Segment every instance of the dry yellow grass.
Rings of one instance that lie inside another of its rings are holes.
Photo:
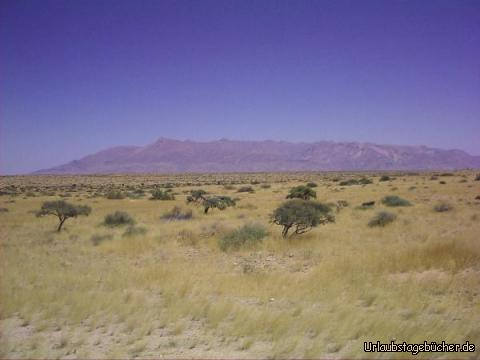
[[[480,347],[480,202],[474,199],[480,192],[480,184],[471,172],[464,172],[432,181],[429,174],[398,174],[394,181],[378,182],[379,174],[366,174],[374,184],[340,187],[335,179],[361,176],[356,174],[230,174],[151,176],[1,177],[2,190],[16,184],[18,196],[0,196],[0,206],[9,210],[0,214],[1,237],[0,294],[1,358],[84,358],[153,357],[206,358],[407,358],[410,354],[373,354],[363,352],[363,341],[402,342],[444,341],[454,343],[472,342]],[[281,239],[279,227],[269,223],[269,214],[284,200],[289,188],[307,181],[317,182],[317,199],[327,202],[346,200],[350,205],[336,213],[336,223],[319,227],[304,235],[287,240]],[[236,207],[204,213],[194,206],[194,218],[184,221],[163,221],[159,217],[175,205],[184,207],[187,190],[196,188],[240,198]],[[217,246],[218,238],[227,231],[252,221],[264,223],[270,233],[258,248],[223,253]],[[31,212],[38,209],[43,201],[55,199],[68,192],[68,201],[92,206],[92,215],[68,220],[62,233],[55,233],[56,218],[36,218]],[[147,196],[137,199],[110,200],[94,195],[99,189],[120,185],[146,188],[172,182],[176,201],[150,201]],[[366,225],[377,210],[386,209],[379,200],[390,193],[411,200],[413,207],[388,208],[398,219],[386,227],[372,228]],[[117,210],[127,211],[148,232],[144,235],[123,237],[124,228],[106,228],[102,223],[104,216]],[[224,183],[247,184],[258,180],[253,194],[224,189]],[[433,212],[433,206],[441,200],[454,204],[453,210],[442,213]],[[435,354],[434,358],[479,358],[477,353]],[[363,201],[377,200],[374,210],[356,210]],[[91,239],[93,235],[111,235],[95,246]],[[432,354],[419,354],[416,358],[431,358]],[[271,188],[261,188],[262,183],[271,183]]]

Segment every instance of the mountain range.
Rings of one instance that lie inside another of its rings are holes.
[[[311,143],[303,142],[295,143],[283,141],[238,141],[223,139],[208,142],[184,141],[165,138],[160,138],[154,143],[144,146],[116,146],[59,166],[37,171],[36,174],[153,173],[210,172],[266,172],[289,171],[337,171],[360,170],[449,170],[471,168],[480,168],[480,156],[473,156],[461,150],[447,150],[418,146],[378,145],[369,143],[320,141]]]

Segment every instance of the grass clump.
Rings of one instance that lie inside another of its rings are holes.
[[[125,231],[122,236],[124,237],[139,236],[144,235],[147,233],[147,229],[144,227],[139,226],[135,226],[131,225]]]
[[[222,251],[234,250],[238,250],[241,248],[251,247],[261,242],[263,238],[267,236],[268,233],[264,226],[257,224],[246,224],[239,228],[231,231],[224,235],[219,241],[219,246]]]
[[[453,209],[453,205],[447,202],[441,202],[437,204],[433,208],[435,212],[447,212]]]
[[[394,207],[407,206],[411,206],[412,204],[407,200],[395,195],[390,195],[388,196],[387,196],[382,199],[382,203],[387,206]]]
[[[379,212],[369,221],[368,226],[372,227],[376,227],[378,226],[383,227],[391,223],[395,220],[397,216],[395,214],[388,212],[384,211],[380,211],[382,212]]]
[[[91,240],[94,246],[97,246],[104,241],[113,239],[113,235],[109,234],[102,235],[94,234],[93,236],[92,234]]]
[[[104,225],[111,227],[121,226],[126,225],[133,225],[135,224],[135,220],[126,212],[120,211],[116,211],[116,212],[106,215],[104,221]]]
[[[192,218],[193,217],[193,213],[191,209],[184,210],[178,206],[175,206],[169,211],[164,214],[161,218],[165,220],[175,221],[176,220],[188,220]]]

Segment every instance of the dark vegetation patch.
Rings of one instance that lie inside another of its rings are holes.
[[[114,211],[116,212],[106,215],[104,221],[104,225],[111,227],[122,226],[127,225],[131,225],[135,224],[135,220],[126,212],[122,211]]]
[[[412,204],[407,200],[395,195],[391,195],[387,196],[382,199],[382,203],[387,206],[392,207],[411,206]]]
[[[369,221],[368,226],[373,227],[383,227],[393,222],[398,217],[394,214],[389,212],[384,211],[380,211],[382,212],[379,212]]]
[[[113,239],[113,235],[109,234],[99,235],[100,234],[96,234],[92,235],[90,240],[91,240],[94,246],[97,246],[104,241]]]
[[[167,189],[167,191],[164,191],[159,189],[157,190],[152,191],[151,195],[150,200],[174,200],[175,198],[174,194],[170,193]]]
[[[363,177],[364,178],[356,179],[350,179],[342,181],[338,184],[341,186],[361,185],[372,184],[373,182],[373,181],[367,178]]]
[[[145,235],[147,233],[147,229],[145,227],[139,226],[130,225],[125,231],[122,235],[122,237],[128,237]]]
[[[447,202],[443,201],[435,205],[433,209],[434,209],[435,212],[447,212],[453,209],[453,205]]]
[[[250,186],[243,186],[241,187],[236,191],[240,193],[244,192],[253,193],[255,192],[253,188]]]
[[[175,221],[178,220],[188,220],[192,218],[193,217],[193,213],[191,209],[188,209],[184,210],[180,207],[179,206],[175,206],[169,211],[164,214],[161,218],[165,220]]]

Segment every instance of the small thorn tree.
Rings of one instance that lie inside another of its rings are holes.
[[[316,201],[310,201],[298,199],[293,199],[284,203],[277,208],[272,215],[272,223],[283,226],[282,235],[283,239],[287,237],[290,229],[294,229],[294,234],[298,235],[309,231],[314,227],[318,225],[330,223],[335,221],[334,217],[331,213],[332,211],[330,206]]]
[[[40,210],[36,214],[37,217],[40,217],[48,215],[53,215],[58,217],[59,223],[57,228],[57,232],[61,231],[63,225],[68,218],[74,218],[78,216],[87,216],[91,213],[91,209],[89,206],[77,205],[72,204],[67,202],[63,200],[59,200],[55,201],[47,201],[43,203]]]
[[[227,196],[212,196],[214,197],[205,198],[202,203],[202,204],[204,208],[204,213],[207,214],[210,208],[218,208],[219,210],[223,210],[231,206],[235,206],[235,201],[229,197]]]

